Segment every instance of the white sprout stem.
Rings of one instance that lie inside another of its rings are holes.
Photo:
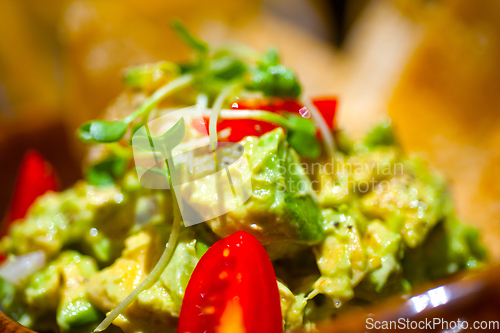
[[[245,57],[255,61],[261,59],[261,54],[258,53],[258,52],[251,48],[244,45],[239,44],[237,43],[229,42],[222,45],[221,45],[220,49],[225,50],[227,50],[235,53],[243,57]]]
[[[149,97],[143,102],[139,108],[123,120],[127,123],[130,123],[140,116],[148,112],[154,108],[158,103],[169,94],[174,91],[178,89],[186,86],[193,81],[193,76],[190,74],[186,74],[175,79],[171,81],[157,90]]]
[[[106,317],[97,327],[93,332],[99,332],[103,331],[110,326],[115,319],[132,303],[141,292],[148,288],[154,283],[155,283],[168,265],[173,254],[177,241],[180,229],[181,216],[176,198],[174,193],[173,197],[174,219],[169,239],[165,249],[158,262],[148,276],[114,309]]]
[[[319,111],[314,105],[309,98],[303,97],[300,100],[303,105],[308,109],[313,118],[317,124],[321,133],[323,141],[325,145],[327,153],[329,157],[333,157],[335,150],[335,143],[333,137],[325,120]]]
[[[253,109],[254,110],[232,109],[220,109],[218,113],[218,119],[250,119],[259,120],[281,126],[288,129],[289,125],[284,117],[278,114],[269,111]],[[213,109],[206,108],[196,105],[197,106],[184,108],[183,111],[187,115],[191,115],[196,116],[200,115],[200,109],[202,117],[210,117],[213,111]],[[173,108],[166,108],[161,110],[162,112],[166,114],[172,111],[176,111],[179,109]]]
[[[207,109],[208,105],[208,98],[206,94],[198,94],[196,98],[196,106],[200,109]]]
[[[214,103],[213,107],[211,111],[209,125],[209,134],[211,146],[214,151],[217,147],[217,123],[219,112],[222,108],[224,102],[234,88],[233,86],[227,86],[223,88],[223,89],[216,99]]]
[[[250,119],[259,120],[267,122],[278,125],[283,127],[288,128],[289,126],[284,117],[278,114],[273,113],[268,111],[254,110],[240,110],[236,111],[229,109],[219,111],[221,119]]]

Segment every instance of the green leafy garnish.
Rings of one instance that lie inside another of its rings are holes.
[[[274,66],[279,65],[280,61],[279,55],[278,51],[274,48],[269,48],[266,52],[258,62],[258,65],[261,70],[265,70],[270,66]]]
[[[210,125],[211,143],[215,148],[217,139],[216,131],[217,117],[227,100],[234,98],[236,93],[245,90],[260,92],[266,96],[289,97],[298,97],[302,91],[294,72],[280,64],[280,58],[277,50],[272,48],[261,54],[247,48],[235,45],[211,49],[208,44],[190,33],[181,22],[177,20],[171,23],[174,29],[182,40],[196,52],[197,57],[189,63],[181,65],[163,62],[130,68],[125,75],[125,82],[130,87],[147,91],[165,79],[163,74],[169,72],[180,76],[165,84],[148,97],[134,112],[123,119],[112,122],[99,120],[86,123],[79,129],[78,133],[81,140],[87,143],[106,143],[118,141],[127,133],[128,127],[132,124],[132,134],[147,122],[150,112],[168,95],[180,88],[190,85],[194,88],[196,96],[206,96],[206,107],[212,107]],[[282,117],[258,113],[257,118],[264,116],[262,120],[276,123],[287,128],[289,144],[301,155],[313,158],[320,154],[320,146],[315,137],[314,126],[310,122],[299,117],[286,120]],[[165,153],[169,147],[157,147]],[[139,123],[136,119],[142,119]]]
[[[97,161],[91,164],[85,171],[85,177],[91,185],[100,186],[113,184],[114,182],[125,174],[131,157],[131,150],[116,143],[107,144],[107,154],[102,157]]]
[[[90,125],[90,134],[95,141],[104,142],[114,142],[120,140],[125,134],[128,128],[128,124],[122,121],[113,122],[105,121],[93,121]]]
[[[77,135],[81,141],[85,143],[90,144],[96,143],[97,142],[93,139],[91,134],[90,133],[90,127],[92,123],[93,122],[87,122],[80,126],[80,127],[77,131]]]
[[[246,84],[246,89],[257,91],[262,91],[266,96],[289,97],[298,97],[301,92],[301,87],[297,80],[294,72],[282,65],[273,65],[264,69],[260,68],[253,70],[249,80]]]
[[[148,89],[152,87],[156,83],[163,79],[166,73],[176,76],[181,72],[179,66],[173,63],[164,61],[156,63],[127,68],[124,75],[124,81],[127,86],[132,88],[139,89]]]
[[[293,114],[289,114],[285,117],[279,114],[267,111],[245,110],[232,111],[230,110],[223,110],[221,113],[222,118],[227,119],[250,119],[263,121],[280,126],[286,129],[288,134],[287,139],[291,147],[295,149],[300,155],[311,158],[317,158],[321,152],[321,147],[316,137],[316,129],[313,123],[307,119]]]
[[[185,122],[182,116],[172,127],[163,134],[157,137],[152,137],[148,130],[146,130],[147,136],[141,135],[137,135],[133,137],[132,144],[142,149],[149,146],[160,152],[165,159],[171,158],[171,152],[175,147],[181,143],[185,135]]]
[[[128,158],[121,157],[117,156],[111,156],[89,167],[86,172],[86,178],[90,184],[100,186],[113,184],[115,180],[120,177],[125,173],[128,162]]]
[[[162,154],[165,158],[169,158],[171,156],[171,152],[175,147],[181,143],[184,138],[185,134],[185,122],[183,117],[181,117],[174,126],[173,126],[166,132],[162,135],[158,137],[158,141],[162,144],[161,148],[162,150]]]
[[[231,55],[224,55],[214,59],[210,62],[209,67],[209,72],[217,79],[229,81],[242,76],[247,70],[247,68],[243,61],[238,58]]]
[[[390,120],[384,120],[376,126],[371,129],[366,135],[364,139],[363,138],[364,143],[368,149],[372,149],[381,146],[392,146],[397,144],[393,131]]]
[[[302,117],[290,114],[286,118],[289,127],[288,128],[287,140],[292,148],[293,148],[301,155],[313,159],[318,157],[321,152],[321,147],[316,138],[316,130],[314,124],[308,120]]]
[[[175,250],[180,230],[182,217],[175,193],[173,189],[170,175],[169,166],[172,167],[174,163],[168,163],[166,170],[170,185],[170,191],[173,201],[173,214],[174,218],[168,242],[159,260],[149,274],[118,306],[113,309],[93,332],[100,332],[106,329],[137,297],[140,293],[154,284],[167,267]],[[183,140],[185,132],[184,118],[180,118],[175,125],[162,135],[156,138],[155,142],[159,142],[165,158],[170,160],[172,154],[171,150]],[[149,143],[153,141],[153,138],[147,130]]]
[[[180,38],[189,46],[194,50],[199,53],[204,54],[209,51],[209,47],[207,43],[203,41],[191,34],[187,28],[178,20],[172,20],[172,26]]]
[[[141,116],[146,120],[149,113],[158,103],[170,93],[191,83],[193,78],[191,75],[187,74],[180,77],[168,83],[157,90],[133,113],[121,120],[113,122],[98,120],[85,123],[80,128],[78,132],[79,137],[85,142],[99,142],[106,143],[119,141],[124,136],[127,131],[129,124]]]

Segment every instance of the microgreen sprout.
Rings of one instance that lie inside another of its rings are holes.
[[[158,137],[152,138],[148,130],[148,138],[140,138],[140,145],[145,142],[149,143],[152,149],[158,148],[166,163],[166,173],[170,186],[170,191],[173,199],[174,219],[169,239],[163,252],[159,260],[151,272],[119,305],[110,312],[107,316],[98,326],[94,332],[100,332],[106,329],[136,298],[140,293],[153,285],[158,279],[168,265],[172,256],[176,246],[181,224],[181,214],[175,192],[172,185],[171,172],[170,170],[175,168],[172,158],[172,151],[183,139],[185,135],[185,125],[184,118],[180,118],[178,122],[162,135]],[[153,141],[160,145],[157,147],[151,144]]]

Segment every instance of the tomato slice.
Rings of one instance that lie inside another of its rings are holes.
[[[243,120],[222,120],[217,125],[217,131],[219,135],[223,134],[225,130],[230,130],[227,136],[219,137],[218,141],[223,142],[238,142],[247,136],[260,136],[276,128],[277,126],[267,122],[249,119]],[[205,135],[209,133],[209,118],[203,117],[202,119],[198,118],[193,119],[191,125],[199,132]]]
[[[34,150],[29,150],[24,156],[19,170],[9,211],[6,220],[1,229],[0,236],[4,236],[11,222],[24,217],[32,203],[41,195],[50,190],[57,191],[59,188],[57,177],[51,164],[45,160],[41,154]]]
[[[222,120],[217,125],[217,131],[220,133],[225,130],[229,130],[229,135],[225,137],[220,138],[219,141],[239,142],[246,136],[260,136],[276,128],[277,126],[264,121],[248,119],[239,120]],[[231,105],[231,109],[248,110],[263,110],[276,113],[287,112],[299,114],[299,110],[304,106],[298,100],[294,99],[271,98],[267,100],[236,100]],[[330,129],[334,129],[334,118],[336,111],[337,103],[337,99],[333,97],[314,98],[312,101],[324,118]],[[192,120],[192,126],[203,134],[209,133],[209,118],[198,119]]]
[[[331,97],[327,97],[315,98],[312,101],[325,120],[330,129],[333,129],[335,126],[335,119],[336,111],[338,104],[337,98],[329,96]]]
[[[24,156],[19,170],[10,207],[4,222],[0,227],[0,238],[6,235],[12,222],[25,216],[29,208],[39,196],[50,190],[55,191],[59,189],[58,179],[51,164],[45,160],[41,154],[34,150],[29,150]],[[0,253],[0,263],[6,259],[4,254]]]
[[[187,286],[181,310],[178,327],[178,333],[269,333],[275,333],[282,332],[282,320],[280,304],[280,298],[276,278],[272,264],[265,250],[256,238],[244,231],[240,231],[215,243],[203,256],[198,263]]]

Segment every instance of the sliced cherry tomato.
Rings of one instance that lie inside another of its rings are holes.
[[[325,120],[330,129],[333,129],[335,126],[334,118],[335,119],[336,110],[338,103],[337,99],[334,97],[322,97],[320,98],[314,98],[312,101]]]
[[[229,130],[228,136],[219,138],[219,141],[238,142],[247,136],[260,136],[274,129],[278,126],[267,122],[249,119],[243,120],[222,120],[217,125],[217,131],[220,133],[225,130]],[[209,133],[209,118],[205,117],[201,119],[197,118],[193,119],[192,126],[199,132],[205,135]]]
[[[255,237],[242,230],[215,243],[203,256],[198,263],[187,286],[181,310],[177,333],[277,333],[282,332],[282,318],[280,304],[280,298],[276,278],[272,264],[264,248]]]
[[[278,127],[276,125],[263,121],[249,119],[239,120],[222,120],[217,125],[218,134],[223,131],[229,129],[229,135],[226,137],[220,138],[219,141],[239,142],[245,137],[250,136],[260,136]],[[285,111],[292,112],[298,112],[301,106],[294,100],[273,99],[269,100],[236,100],[231,105],[231,109],[248,110],[263,110],[273,112]],[[209,118],[198,119],[200,118],[192,120],[192,126],[199,132],[203,134],[209,133]]]
[[[222,120],[217,125],[217,129],[218,133],[229,128],[230,132],[228,136],[219,140],[221,141],[237,142],[248,136],[260,136],[276,128],[277,126],[264,121],[245,119],[243,120],[240,119],[236,120]],[[236,100],[231,105],[232,109],[247,110],[263,110],[278,113],[285,112],[298,113],[303,106],[298,100],[294,99],[271,98],[267,100]],[[313,99],[313,102],[323,116],[331,130],[334,126],[334,119],[337,103],[336,98],[327,97]],[[209,118],[193,119],[192,126],[203,134],[209,133]]]
[[[209,119],[208,117],[204,117],[202,118],[196,118],[192,120],[191,125],[192,127],[200,133],[204,135],[208,135],[209,131]],[[220,132],[219,127],[218,130]]]
[[[269,104],[268,101],[264,100],[257,99],[255,100],[242,100],[238,99],[233,102],[231,106],[232,109],[259,110],[263,110],[272,111],[268,108]]]
[[[298,100],[294,99],[284,99],[274,98],[269,101],[269,102],[263,109],[278,113],[285,111],[286,112],[295,113],[299,113],[299,111],[303,106]]]
[[[47,162],[41,154],[34,150],[29,150],[24,156],[19,170],[10,207],[6,221],[1,228],[0,236],[5,235],[9,226],[12,222],[25,216],[32,203],[41,195],[50,190],[55,191],[59,190],[58,180],[54,170],[50,163]]]

